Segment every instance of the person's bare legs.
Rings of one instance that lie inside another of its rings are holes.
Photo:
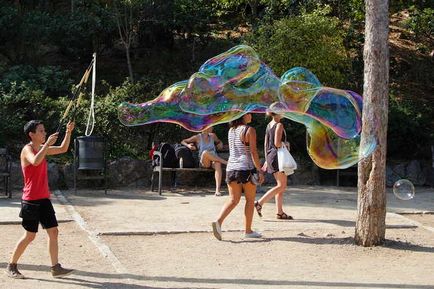
[[[217,162],[222,164],[227,165],[227,161],[214,154],[209,152],[210,151],[204,151],[201,156],[201,160],[200,161],[204,167],[209,167],[211,166],[211,162]]]
[[[243,188],[246,200],[245,209],[245,233],[248,234],[252,233],[252,225],[254,210],[254,205],[256,193],[256,185],[255,185],[250,182],[245,183],[247,184],[243,184]]]
[[[215,162],[214,161],[213,166],[215,170],[215,180],[216,186],[215,195],[217,196],[221,196],[220,187],[221,189],[222,175],[222,167],[221,163],[217,162]]]
[[[13,264],[17,264],[17,263],[19,259],[22,255],[29,244],[35,239],[36,235],[36,233],[26,231],[19,241],[17,243],[9,263]]]
[[[233,181],[233,182],[229,183],[228,185],[229,197],[224,204],[222,209],[218,217],[217,221],[220,225],[220,227],[225,219],[238,204],[240,200],[242,191],[242,185],[237,183]]]
[[[286,189],[287,185],[287,177],[284,173],[280,172],[276,172],[274,175],[276,179],[277,185],[280,189],[278,193],[275,195],[275,199],[277,214],[281,215],[283,213],[283,195]]]
[[[283,194],[286,189],[287,185],[287,176],[282,172],[275,172],[273,175],[275,179],[277,184],[265,193],[258,201],[258,203],[262,206],[267,202],[273,197],[276,196],[276,204],[278,213],[281,214],[283,211]]]
[[[48,239],[48,248],[52,266],[55,266],[58,262],[58,229],[57,227],[53,227],[46,230],[49,238]]]

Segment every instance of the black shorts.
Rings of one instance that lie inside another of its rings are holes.
[[[20,215],[22,219],[22,225],[25,230],[34,233],[38,232],[38,226],[41,222],[41,226],[45,229],[53,228],[59,226],[56,218],[54,209],[50,199],[41,199],[39,200],[31,200],[33,201],[22,200],[22,205]]]
[[[254,170],[243,170],[227,171],[226,174],[226,183],[228,184],[234,181],[235,181],[239,184],[240,183],[244,184],[250,181],[251,175],[252,173],[256,172],[256,169],[252,169]]]

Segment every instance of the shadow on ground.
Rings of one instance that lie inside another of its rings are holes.
[[[267,279],[257,279],[205,278],[178,277],[174,276],[145,276],[133,274],[115,274],[101,273],[78,270],[71,277],[67,277],[60,279],[46,279],[38,278],[32,279],[42,282],[71,284],[72,285],[81,285],[90,288],[102,288],[113,289],[117,288],[136,289],[142,288],[157,289],[161,287],[151,287],[133,284],[128,284],[129,280],[140,281],[167,282],[171,282],[191,284],[211,284],[220,285],[225,284],[240,285],[289,286],[306,286],[306,288],[319,287],[334,287],[357,288],[406,288],[433,289],[431,285],[405,284],[377,283],[334,282],[314,281],[269,280]],[[20,264],[20,268],[31,271],[49,271],[49,267],[38,265]],[[87,277],[98,278],[106,280],[115,279],[124,279],[126,282],[100,282],[87,280],[77,277]],[[3,268],[7,263],[0,263]],[[207,289],[211,287],[199,287]],[[196,287],[188,287],[193,289]]]

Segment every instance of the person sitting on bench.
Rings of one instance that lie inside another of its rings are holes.
[[[212,127],[202,131],[202,132],[189,138],[182,140],[180,143],[187,147],[191,150],[199,150],[199,154],[200,166],[204,168],[210,168],[212,167],[215,171],[216,188],[215,192],[215,196],[221,196],[220,190],[222,178],[222,164],[226,165],[227,161],[222,158],[218,156],[216,148],[218,149],[222,149],[223,145],[222,141],[218,138],[216,134],[212,132],[213,128]]]

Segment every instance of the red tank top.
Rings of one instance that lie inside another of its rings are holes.
[[[48,177],[47,162],[45,158],[40,164],[36,166],[30,164],[22,168],[24,182],[23,195],[22,200],[33,200],[46,199],[50,197],[50,193],[48,185]],[[38,153],[33,150],[35,154]]]

